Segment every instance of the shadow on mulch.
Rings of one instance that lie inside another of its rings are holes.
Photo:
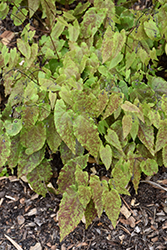
[[[34,193],[26,183],[13,177],[5,178],[1,176],[0,183],[0,250],[12,250],[16,249],[12,243],[5,237],[8,236],[23,249],[28,250],[42,249],[46,250],[48,249],[75,250],[79,249],[94,250],[106,249],[119,250],[123,249],[130,250],[142,250],[167,249],[167,209],[165,201],[167,198],[167,192],[158,188],[158,189],[147,183],[141,183],[137,195],[135,195],[131,187],[131,191],[132,196],[123,196],[122,198],[125,210],[120,214],[117,226],[114,230],[111,223],[104,212],[100,219],[96,218],[86,231],[85,226],[82,221],[75,230],[71,233],[60,243],[59,230],[57,218],[57,214],[58,208],[61,198],[53,195],[48,195],[44,198]],[[167,184],[167,169],[161,167],[159,173],[151,179],[156,183]]]

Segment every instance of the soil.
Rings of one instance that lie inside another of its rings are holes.
[[[116,228],[114,229],[111,222],[107,217],[104,210],[102,218],[96,218],[90,226],[85,230],[84,220],[80,223],[76,229],[72,232],[61,242],[60,241],[58,220],[57,215],[59,204],[61,200],[60,196],[53,195],[48,193],[45,198],[40,196],[33,192],[30,186],[22,180],[17,178],[16,176],[0,177],[0,250],[24,249],[25,250],[45,250],[49,249],[54,250],[58,249],[65,250],[99,250],[103,249],[122,250],[155,250],[167,249],[167,169],[164,167],[160,167],[159,172],[149,180],[143,178],[139,186],[137,195],[130,184],[129,189],[131,196],[122,196],[122,207]],[[13,48],[16,44],[17,35],[24,27],[15,27],[9,16],[7,18],[0,23],[0,35],[3,43],[6,42],[9,48]],[[0,108],[3,109],[5,105],[6,99],[3,94],[3,86],[0,84]],[[148,4],[152,1],[139,1],[138,8],[145,8],[144,4]],[[39,28],[36,39],[42,34],[42,27]],[[57,164],[58,169],[62,167],[60,160]],[[56,177],[52,181],[56,185]],[[39,25],[36,21],[32,26]]]

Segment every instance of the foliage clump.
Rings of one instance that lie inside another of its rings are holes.
[[[43,15],[41,21],[47,32],[36,41],[34,37],[36,31],[31,29],[30,22],[26,25],[17,41],[17,48],[10,49],[0,42],[0,64],[2,80],[5,94],[8,98],[6,105],[0,116],[0,164],[1,172],[7,166],[12,170],[17,166],[18,177],[26,176],[32,188],[39,194],[45,196],[48,190],[47,185],[52,175],[50,160],[46,156],[46,148],[50,150],[51,154],[60,151],[61,158],[64,165],[59,174],[57,193],[63,195],[58,213],[61,236],[61,240],[74,229],[85,215],[87,228],[97,214],[100,217],[104,209],[115,228],[121,207],[120,193],[129,195],[126,187],[131,179],[136,192],[140,181],[141,173],[152,175],[158,171],[158,166],[167,165],[167,80],[156,76],[159,57],[167,52],[167,5],[164,0],[154,0],[151,8],[138,11],[130,8],[126,1],[118,1],[116,6],[112,0],[96,0],[84,3],[79,3],[74,9],[66,10],[57,10],[55,5],[55,1],[46,0],[10,1],[2,0],[0,4],[0,16],[2,20],[9,14],[16,26],[22,25],[27,17],[36,18],[39,9]],[[110,172],[110,180],[101,180],[97,175],[89,174],[86,170],[89,155],[93,156],[98,164],[104,164],[106,170]],[[58,0],[56,4],[67,4],[67,1]]]

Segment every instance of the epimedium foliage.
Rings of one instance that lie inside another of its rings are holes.
[[[61,240],[78,225],[84,215],[87,228],[96,216],[100,217],[104,209],[115,228],[119,214],[121,205],[120,193],[129,195],[126,187],[131,179],[137,194],[140,177],[142,172],[150,176],[158,171],[158,165],[167,167],[167,82],[162,78],[156,76],[158,57],[167,52],[166,38],[167,20],[167,5],[164,0],[154,0],[152,8],[137,11],[130,8],[125,1],[118,1],[117,7],[112,0],[94,0],[93,4],[88,1],[84,4],[80,3],[73,9],[66,11],[56,10],[55,1],[44,0],[32,1],[10,1],[2,0],[0,4],[0,16],[3,20],[9,12],[16,26],[22,24],[27,17],[31,18],[35,16],[38,9],[42,10],[42,19],[45,19],[45,27],[49,32],[41,37],[37,43],[34,39],[35,31],[31,29],[30,23],[26,25],[17,41],[17,48],[10,49],[1,43],[0,65],[5,94],[8,98],[5,109],[1,112],[0,127],[0,162],[1,172],[8,165],[11,170],[17,166],[18,172],[18,177],[26,176],[32,188],[39,194],[45,196],[47,192],[47,185],[52,175],[52,171],[49,161],[44,154],[48,146],[53,154],[59,150],[64,165],[59,174],[57,193],[63,195],[58,213],[60,230]],[[104,164],[107,170],[111,169],[111,177],[108,182],[100,179],[97,175],[89,174],[85,171],[89,155],[93,156],[99,164]],[[61,1],[56,2],[67,5],[67,1]],[[42,58],[42,67],[38,57]],[[69,5],[74,1],[68,1]]]

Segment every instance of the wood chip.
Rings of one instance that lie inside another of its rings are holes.
[[[14,38],[15,34],[13,32],[9,31],[5,30],[7,31],[5,31],[0,35],[0,39],[3,39],[1,41],[4,45],[8,45],[13,38]]]
[[[32,216],[37,214],[37,210],[38,209],[34,208],[32,209],[26,214],[24,215],[27,216]]]
[[[30,250],[41,250],[42,248],[40,243],[39,242],[34,246],[30,247]]]
[[[17,221],[19,225],[21,225],[25,222],[25,218],[21,215],[17,216]]]
[[[123,205],[120,210],[120,211],[125,217],[127,219],[130,217],[131,213],[127,208],[125,205]]]

